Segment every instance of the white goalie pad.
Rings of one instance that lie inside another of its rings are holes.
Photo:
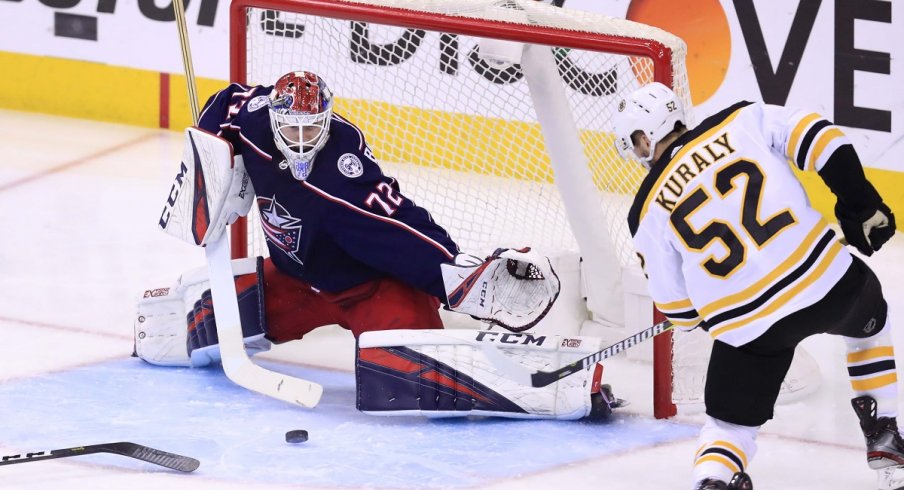
[[[189,356],[187,316],[193,313],[196,304],[204,292],[210,288],[206,267],[185,272],[176,283],[169,287],[145,290],[137,302],[134,320],[134,341],[135,355],[149,363],[162,366],[201,367],[220,361],[218,346],[212,345],[192,351]],[[262,333],[244,338],[245,348],[251,354],[267,351],[271,344]],[[233,270],[236,275],[256,274],[256,258],[247,258],[233,261]]]
[[[247,215],[253,202],[254,191],[241,156],[234,157],[231,144],[224,139],[194,127],[186,128],[185,147],[179,169],[171,188],[158,224],[165,232],[191,244],[203,246],[215,240],[222,234],[226,227],[239,217]]]
[[[593,353],[601,347],[601,340],[593,337],[518,334],[505,332],[449,330],[388,330],[363,333],[359,338],[356,374],[359,410],[372,415],[418,415],[440,417],[477,415],[513,418],[533,418],[578,419],[590,415],[593,407],[591,395],[598,387],[599,379],[594,370],[582,371],[544,387],[537,388],[524,385],[508,378],[494,363],[493,356],[485,354],[485,349],[496,349],[509,359],[531,369],[553,370]]]
[[[527,248],[519,250],[509,249],[499,249],[482,263],[463,261],[459,257],[471,257],[463,254],[456,257],[456,263],[441,265],[448,307],[452,311],[467,314],[484,321],[499,325],[513,332],[521,332],[534,326],[546,315],[559,295],[561,284],[548,258]]]

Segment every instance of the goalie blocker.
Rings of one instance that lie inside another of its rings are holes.
[[[510,361],[520,363],[528,369],[550,370],[575,361],[602,348],[599,338],[520,334],[479,330],[388,330],[364,333],[359,337],[356,361],[357,409],[372,415],[421,415],[429,417],[492,416],[525,419],[557,419],[570,420],[583,418],[600,419],[608,417],[612,410],[625,403],[613,396],[609,386],[601,384],[603,366],[599,364],[543,387],[529,387],[507,377],[488,351],[497,349]]]
[[[182,160],[157,225],[165,232],[191,244],[204,246],[215,241],[223,234],[227,225],[233,223],[238,217],[247,215],[254,201],[254,190],[246,171],[242,157],[233,155],[231,145],[221,138],[194,127],[185,129],[185,143]]]

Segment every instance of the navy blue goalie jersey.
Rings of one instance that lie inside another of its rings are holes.
[[[292,175],[281,152],[276,148],[269,120],[267,98],[273,87],[232,84],[209,99],[200,117],[199,127],[224,138],[232,143],[236,155],[241,155],[254,187],[262,226],[273,262],[280,271],[303,280],[319,290],[335,293],[381,277],[392,276],[446,302],[440,264],[451,261],[460,250],[444,229],[434,222],[429,213],[403,195],[396,180],[383,174],[359,129],[338,114],[332,114],[328,143],[316,154],[311,173],[306,181],[295,180]]]

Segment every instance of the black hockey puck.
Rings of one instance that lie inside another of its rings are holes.
[[[286,442],[291,443],[300,443],[304,442],[308,440],[308,432],[305,430],[293,430],[286,432],[285,437]]]

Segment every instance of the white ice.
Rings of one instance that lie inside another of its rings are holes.
[[[352,336],[336,328],[324,328],[295,345],[281,346],[257,361],[323,382],[328,389],[322,405],[312,412],[271,401],[230,384],[220,371],[152,368],[132,358],[132,314],[136,295],[145,289],[169,285],[183,270],[203,265],[203,253],[158,232],[155,225],[181,153],[181,133],[0,110],[0,207],[3,211],[0,260],[0,456],[126,439],[199,458],[202,468],[187,476],[116,456],[99,455],[0,467],[0,487],[7,489],[89,488],[93,489],[288,488],[524,488],[687,489],[700,415],[691,410],[670,421],[652,420],[649,367],[621,359],[607,364],[605,377],[619,395],[633,402],[610,423],[597,425],[563,422],[520,422],[485,420],[434,421],[366,417],[354,410]],[[749,468],[758,489],[876,489],[875,474],[867,468],[862,439],[852,409],[841,340],[823,336],[806,340],[805,347],[819,362],[823,383],[813,395],[776,409],[776,418],[763,427],[758,455]],[[881,278],[894,320],[900,325],[904,292],[904,237],[899,233],[887,249],[867,260]],[[286,445],[282,433],[292,429],[308,429],[312,439],[303,445]],[[898,351],[904,352],[900,333],[895,335]]]

